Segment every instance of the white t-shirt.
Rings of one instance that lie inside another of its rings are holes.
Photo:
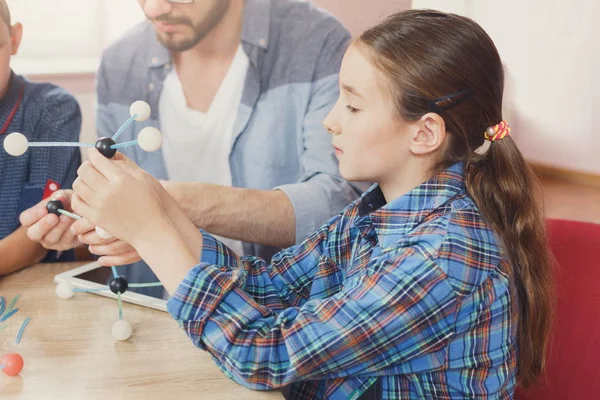
[[[234,125],[246,77],[249,61],[243,49],[240,45],[219,90],[206,113],[201,112],[188,108],[182,86],[174,68],[165,79],[159,103],[160,124],[163,137],[163,154],[169,179],[174,181],[210,183],[228,186],[232,185],[229,157],[232,146]],[[242,242],[220,237],[218,238],[239,255],[243,255]]]

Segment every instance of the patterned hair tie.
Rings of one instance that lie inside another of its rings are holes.
[[[492,126],[488,127],[485,132],[485,138],[491,142],[502,139],[507,136],[511,133],[511,129],[506,122],[506,121],[502,120],[499,124]]]

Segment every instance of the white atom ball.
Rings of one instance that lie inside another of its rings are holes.
[[[105,239],[109,239],[113,238],[113,236],[105,230],[97,226],[96,225],[95,230],[96,232],[100,238]]]
[[[28,147],[28,140],[23,134],[16,132],[6,135],[4,142],[4,147],[7,153],[13,156],[19,156],[23,154],[27,151]]]
[[[113,337],[117,340],[123,341],[127,340],[131,337],[132,333],[132,327],[130,323],[124,320],[119,320],[112,326],[112,333]]]
[[[139,122],[145,121],[150,117],[151,113],[151,109],[148,103],[141,101],[135,101],[130,107],[130,117],[136,116],[134,119]]]
[[[160,131],[156,128],[152,127],[146,127],[141,130],[138,136],[138,144],[144,151],[148,152],[152,152],[158,150],[162,145],[162,135]]]
[[[72,298],[74,294],[73,291],[73,286],[68,282],[59,282],[57,285],[55,290],[57,297],[61,298],[66,300]]]

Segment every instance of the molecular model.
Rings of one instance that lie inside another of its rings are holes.
[[[104,137],[97,140],[95,144],[91,144],[75,142],[30,142],[23,134],[16,132],[9,134],[4,141],[4,147],[8,154],[15,156],[19,156],[25,153],[29,147],[95,147],[103,155],[108,158],[112,158],[119,148],[124,148],[129,146],[138,145],[145,151],[150,152],[158,150],[162,145],[162,136],[160,131],[153,127],[146,127],[139,132],[137,140],[117,144],[116,140],[126,127],[134,121],[142,122],[148,119],[151,113],[151,107],[144,101],[135,101],[130,108],[130,117],[117,131],[112,138]],[[105,287],[94,289],[86,289],[74,288],[72,284],[67,282],[57,283],[56,294],[60,299],[69,299],[77,292],[97,292],[108,290],[117,295],[119,318],[112,328],[112,335],[117,340],[128,340],[132,334],[132,325],[123,318],[121,295],[129,288],[138,287],[148,287],[163,286],[160,282],[133,284],[129,284],[125,278],[118,275],[115,267],[112,266],[113,277]],[[55,200],[47,202],[46,208],[48,212],[57,215],[65,215],[76,220],[81,219],[81,217],[65,210],[61,201]],[[19,361],[11,358],[6,360],[3,358],[0,362],[6,372],[7,366],[14,365],[19,365]],[[112,235],[96,225],[95,230],[102,239],[111,239]]]

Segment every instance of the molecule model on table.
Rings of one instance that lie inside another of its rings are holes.
[[[112,334],[115,339],[122,341],[127,340],[131,337],[133,330],[131,324],[127,321],[123,319],[122,303],[121,296],[130,288],[141,288],[162,286],[161,282],[134,284],[130,284],[123,276],[118,275],[115,266],[112,267],[113,276],[110,280],[107,286],[95,289],[86,289],[74,288],[69,282],[61,282],[56,285],[56,293],[57,297],[67,300],[73,297],[74,293],[81,292],[97,292],[110,290],[113,293],[117,295],[118,305],[118,321],[112,326]]]
[[[111,138],[105,137],[101,138],[94,144],[74,142],[29,142],[26,136],[18,132],[11,133],[4,139],[4,147],[8,154],[15,156],[21,156],[31,147],[94,147],[103,155],[108,158],[113,158],[118,149],[135,145],[139,145],[144,151],[151,152],[158,150],[162,145],[162,133],[154,127],[146,127],[140,130],[137,140],[120,143],[115,143],[117,139],[129,124],[134,121],[141,122],[147,120],[152,112],[150,107],[145,101],[135,101],[130,108],[130,117],[117,131]],[[56,295],[62,299],[69,299],[77,292],[96,292],[109,290],[117,295],[119,316],[119,320],[113,325],[112,332],[114,338],[118,340],[128,340],[132,334],[132,325],[123,318],[121,295],[129,288],[155,287],[162,286],[161,282],[133,284],[129,284],[125,278],[117,275],[116,267],[112,266],[113,277],[107,286],[97,289],[84,289],[74,288],[69,282],[59,282],[56,288]],[[17,355],[8,354],[0,361],[0,365],[5,373],[9,374],[13,373],[18,374],[22,366],[22,358]],[[52,200],[45,205],[48,212],[57,215],[64,215],[77,220],[82,217],[65,210],[62,202],[58,200]],[[96,225],[95,230],[102,239],[109,239],[113,237],[110,233]]]

